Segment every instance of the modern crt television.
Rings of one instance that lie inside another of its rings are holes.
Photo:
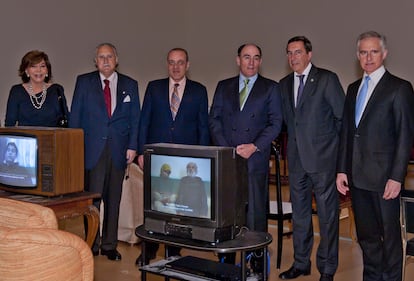
[[[241,227],[245,225],[247,202],[247,161],[237,155],[234,148],[226,147],[169,144],[159,143],[144,146],[144,224],[146,231],[214,243],[235,238]],[[196,165],[197,173],[193,172]]]
[[[20,193],[45,196],[53,196],[82,191],[84,187],[84,148],[83,131],[79,129],[40,127],[1,127],[0,132],[0,189]]]

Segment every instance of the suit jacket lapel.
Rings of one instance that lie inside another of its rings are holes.
[[[295,109],[294,94],[294,73],[291,73],[289,76],[287,85],[288,89],[287,88],[287,93],[289,93],[289,94],[288,98],[290,107],[293,113],[294,113]]]
[[[371,96],[368,101],[361,117],[360,123],[361,122],[362,122],[366,114],[369,114],[369,111],[373,108],[375,108],[375,103],[379,100],[381,100],[381,96],[385,93],[386,93],[385,89],[388,83],[389,75],[390,75],[388,71],[386,71],[379,81],[377,85],[375,87]],[[355,108],[354,110],[354,115],[355,113]]]
[[[239,76],[238,76],[234,78],[233,79],[230,86],[230,92],[229,90],[230,97],[229,97],[231,102],[233,111],[236,112],[240,112],[240,108],[239,89]],[[247,98],[245,105],[245,107],[248,102],[248,100]]]
[[[100,76],[98,71],[96,71],[95,74],[92,79],[95,81],[92,84],[94,88],[92,92],[93,93],[95,94],[96,98],[96,100],[99,106],[98,107],[101,112],[103,115],[108,117],[107,110],[106,112],[106,107],[102,85],[102,80],[101,82]]]
[[[243,111],[248,108],[254,106],[254,102],[258,97],[258,93],[262,93],[266,92],[266,89],[262,88],[264,87],[263,81],[263,77],[259,74],[249,94],[244,106]],[[239,96],[238,94],[235,103],[237,104],[237,108],[239,104]],[[238,84],[237,82],[237,86],[238,88]]]
[[[123,88],[123,77],[118,73],[117,91],[116,100],[116,106],[112,115],[115,115],[118,110],[118,109],[122,104],[120,103],[123,103],[123,96],[126,95]]]
[[[160,92],[163,93],[164,97],[162,99],[162,107],[169,111],[170,113],[169,115],[172,121],[172,115],[170,107],[170,93],[169,82],[169,78],[166,78],[162,80],[160,86]],[[180,110],[179,108],[178,110],[177,115]]]

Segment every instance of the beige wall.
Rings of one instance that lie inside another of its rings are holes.
[[[190,77],[207,86],[211,103],[217,81],[237,74],[235,59],[237,46],[245,42],[255,42],[261,46],[264,54],[262,74],[277,81],[289,72],[284,51],[287,39],[295,35],[307,35],[314,45],[313,59],[316,65],[336,71],[345,87],[360,75],[355,55],[355,39],[360,32],[373,29],[385,34],[389,41],[389,54],[386,65],[391,72],[414,82],[412,47],[414,43],[413,33],[414,21],[412,14],[414,3],[410,0],[355,0],[343,1],[315,0],[311,1],[243,0],[119,0],[115,1],[103,0],[3,0],[0,11],[1,56],[0,79],[0,120],[3,125],[7,99],[11,85],[21,82],[16,72],[22,56],[31,49],[39,49],[48,52],[53,67],[54,81],[63,85],[69,102],[71,102],[76,75],[94,70],[93,60],[94,48],[98,43],[106,41],[114,43],[118,49],[120,57],[120,71],[138,80],[141,102],[148,81],[166,76],[165,55],[170,48],[178,46],[186,48],[190,54]]]

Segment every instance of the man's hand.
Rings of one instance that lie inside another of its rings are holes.
[[[127,164],[131,164],[133,161],[136,155],[136,151],[134,150],[128,149],[126,153],[126,156]]]
[[[344,195],[349,191],[348,180],[347,175],[344,173],[338,173],[337,176],[336,180],[336,184],[338,192],[339,192]]]
[[[250,144],[242,144],[237,146],[236,149],[236,153],[242,157],[246,159],[250,158],[251,155],[257,151],[257,147],[252,143],[248,143]]]
[[[387,200],[392,199],[394,199],[399,196],[401,189],[401,183],[391,179],[389,179],[386,184],[385,189],[383,196],[383,199]]]
[[[139,155],[138,158],[138,164],[142,171],[144,168],[144,155]]]

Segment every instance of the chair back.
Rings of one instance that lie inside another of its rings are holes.
[[[275,176],[276,194],[277,209],[277,213],[283,215],[282,198],[281,182],[280,169],[280,144],[277,142],[272,142],[271,147],[271,155],[273,155],[275,160],[275,173],[274,178]]]

